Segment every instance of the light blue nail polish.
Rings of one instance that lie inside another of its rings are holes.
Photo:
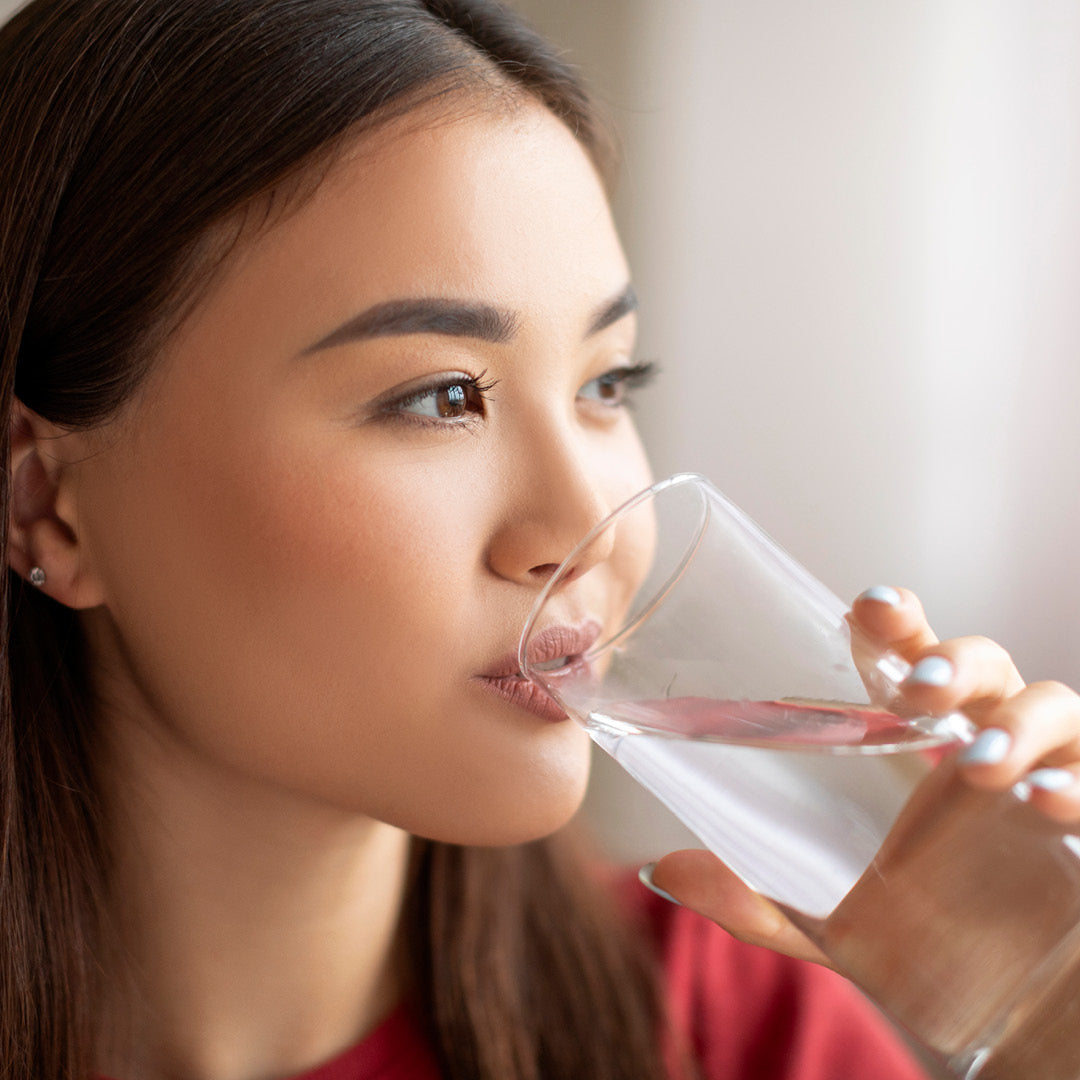
[[[964,764],[990,765],[999,763],[1007,756],[1012,744],[1012,738],[1007,731],[997,728],[986,728],[980,732],[974,741],[963,750],[959,756],[960,762]]]
[[[682,906],[680,901],[670,894],[655,884],[652,879],[653,871],[655,867],[655,863],[650,863],[640,868],[638,875],[640,882],[657,895],[666,900],[678,906]]]
[[[928,656],[918,661],[905,681],[906,684],[923,686],[942,687],[946,686],[952,681],[954,674],[954,668],[950,661],[943,657],[937,656]]]
[[[893,607],[898,606],[901,600],[900,594],[893,588],[889,586],[879,585],[867,589],[860,595],[859,599],[864,599],[873,600],[887,605]]]
[[[1026,778],[1027,782],[1032,786],[1050,792],[1062,791],[1072,786],[1077,780],[1076,775],[1067,769],[1047,767],[1032,771]]]

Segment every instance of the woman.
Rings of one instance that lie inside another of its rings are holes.
[[[626,934],[555,836],[579,805],[589,751],[580,729],[515,707],[497,689],[536,591],[580,534],[650,476],[625,402],[649,371],[633,360],[634,297],[599,177],[610,167],[607,141],[578,83],[553,52],[492,0],[36,0],[0,31],[0,258],[4,282],[3,405],[9,443],[5,693],[2,727],[3,873],[0,889],[0,1057],[8,1077],[473,1077],[778,1076],[916,1077],[915,1068],[829,973],[739,946],[688,913],[624,895]],[[995,762],[970,765],[972,781],[1002,786],[1037,762],[1072,764],[1078,727],[1074,699],[1061,690],[1024,691],[1003,653],[974,641],[936,646],[912,597],[855,606],[869,631],[909,653],[945,657],[948,676],[910,690],[930,706],[977,705],[980,721],[1015,733]],[[806,944],[715,866],[690,853],[660,864],[657,882],[747,936],[802,954]],[[705,1001],[738,966],[756,980],[750,1000]],[[1040,794],[1049,813],[1076,813],[1073,788]]]

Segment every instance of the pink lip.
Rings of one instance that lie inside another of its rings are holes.
[[[511,653],[476,678],[488,689],[515,705],[551,721],[561,721],[567,718],[566,712],[543,688],[525,677],[520,671],[517,653]],[[564,674],[580,666],[582,657],[595,642],[602,629],[599,623],[590,620],[576,627],[560,625],[550,627],[532,637],[528,649],[528,662],[536,664],[567,656],[572,661],[558,672]]]
[[[549,721],[556,722],[568,720],[566,712],[543,688],[519,675],[496,676],[477,676],[478,680],[483,686],[510,703]]]

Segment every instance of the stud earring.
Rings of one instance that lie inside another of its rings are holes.
[[[43,568],[39,566],[33,566],[29,572],[28,577],[29,583],[36,587],[40,588],[46,583],[46,574]]]

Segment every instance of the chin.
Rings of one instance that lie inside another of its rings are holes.
[[[542,839],[564,828],[579,810],[584,799],[589,773],[587,765],[571,776],[562,775],[557,784],[547,783],[532,784],[519,791],[498,793],[504,797],[492,798],[496,793],[489,790],[483,795],[456,806],[454,812],[446,814],[433,828],[428,822],[417,821],[409,831],[424,838],[450,844],[475,847],[502,847],[523,844]]]

